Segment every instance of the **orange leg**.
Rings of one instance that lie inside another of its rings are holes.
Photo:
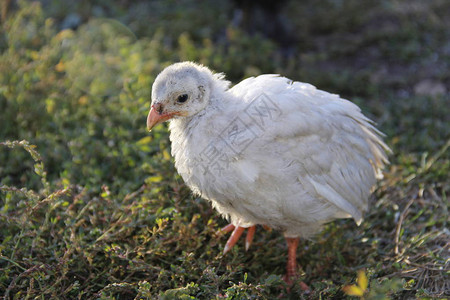
[[[287,273],[286,275],[288,280],[289,280],[297,275],[297,270],[296,253],[298,246],[299,242],[299,238],[286,238],[286,239],[288,246],[288,254],[287,269]]]
[[[292,284],[292,279],[295,279],[297,276],[297,269],[296,254],[299,242],[299,238],[286,238],[286,239],[288,246],[288,254],[287,269],[287,273],[284,279],[287,284],[290,285]],[[299,282],[300,286],[302,290],[307,291],[311,289],[303,282]]]

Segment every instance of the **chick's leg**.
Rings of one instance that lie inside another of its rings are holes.
[[[286,241],[288,245],[288,255],[287,268],[287,272],[286,276],[288,280],[289,280],[297,275],[297,270],[296,253],[298,246],[299,242],[299,238],[286,238]]]
[[[293,284],[292,283],[292,279],[296,279],[298,277],[297,268],[296,254],[299,242],[299,238],[290,238],[286,237],[286,239],[288,246],[288,255],[287,268],[287,272],[284,278],[284,281],[289,285]],[[299,282],[300,286],[302,290],[307,291],[311,289],[303,282]]]

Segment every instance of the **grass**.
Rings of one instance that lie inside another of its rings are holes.
[[[363,270],[369,279],[365,299],[445,298],[450,296],[448,210],[450,159],[450,98],[449,3],[440,0],[420,1],[288,1],[282,15],[289,20],[295,37],[294,54],[285,56],[277,43],[260,34],[251,35],[229,23],[227,16],[233,15],[233,7],[227,1],[212,2],[179,1],[175,10],[156,1],[99,1],[76,3],[69,7],[62,2],[5,2],[2,12],[0,75],[0,291],[6,299],[270,299],[278,297],[290,299],[339,299],[347,297],[342,287],[354,284],[359,270]],[[357,103],[387,136],[386,141],[393,149],[391,161],[371,200],[371,208],[359,228],[350,220],[333,221],[312,241],[302,241],[298,250],[298,262],[303,268],[302,279],[313,289],[309,295],[295,287],[288,292],[282,280],[286,261],[286,246],[281,233],[258,228],[251,251],[245,252],[242,242],[226,255],[221,255],[227,238],[215,232],[227,223],[206,202],[192,195],[174,169],[166,127],[160,125],[149,136],[144,126],[150,99],[150,86],[158,72],[171,63],[180,60],[195,60],[225,74],[235,83],[248,76],[264,73],[278,73],[338,94]],[[60,30],[69,12],[77,12],[82,22],[77,30]],[[92,17],[111,18],[120,22],[86,23]],[[418,84],[426,84],[425,91],[419,91]],[[435,93],[436,86],[447,91]]]

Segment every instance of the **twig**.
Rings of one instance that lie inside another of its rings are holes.
[[[9,8],[11,0],[5,0],[2,2],[1,11],[1,22],[4,23],[5,23]]]
[[[396,227],[395,236],[395,244],[394,253],[397,255],[399,255],[399,243],[401,227],[404,220],[410,207],[415,200],[416,198],[416,196],[414,196],[414,197],[410,199],[405,208],[402,212],[399,218],[399,220]]]
[[[135,198],[136,196],[144,191],[146,187],[145,183],[144,185],[143,185],[137,190],[129,194],[128,194],[124,197],[123,202],[126,202],[130,200],[131,199]]]
[[[438,161],[443,154],[447,152],[446,151],[450,146],[450,139],[448,139],[445,145],[434,155],[426,162],[419,168],[418,173],[422,174],[429,170],[436,161]]]

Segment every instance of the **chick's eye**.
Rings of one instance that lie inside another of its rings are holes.
[[[179,103],[183,103],[187,101],[188,99],[188,95],[186,94],[181,94],[183,95],[179,95],[177,99],[178,104]]]

